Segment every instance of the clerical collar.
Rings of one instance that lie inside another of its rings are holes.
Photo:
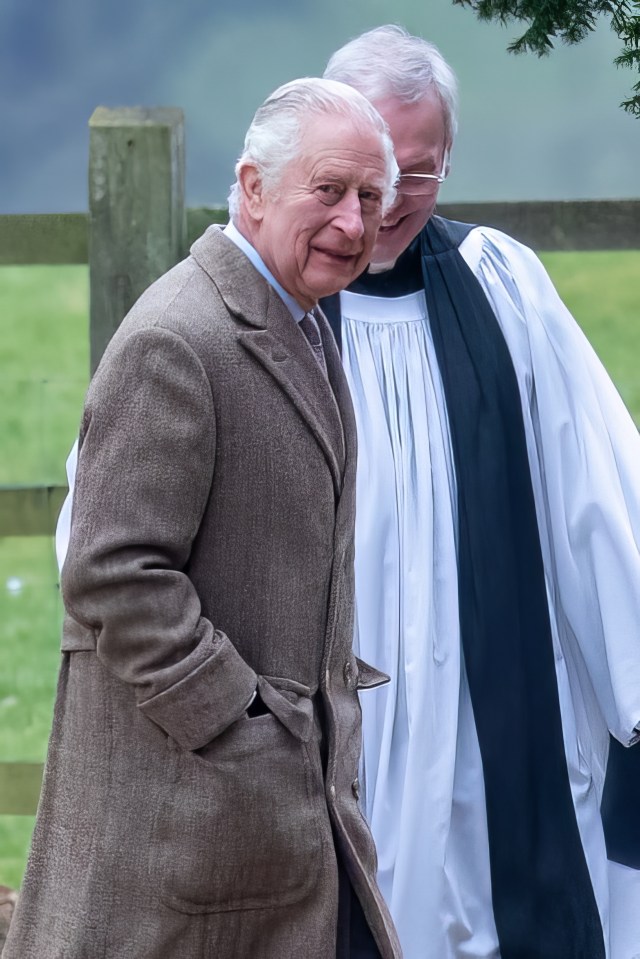
[[[271,273],[258,252],[240,232],[231,220],[223,230],[226,237],[234,243],[248,258],[256,269],[277,293],[289,310],[294,319],[299,323],[307,312],[300,306],[293,296],[286,291]]]
[[[369,268],[362,274],[346,289],[350,292],[373,296],[388,297],[400,297],[416,292],[424,288],[422,273],[420,251],[420,238],[418,235],[396,261],[393,267],[388,270],[377,273],[370,272]]]

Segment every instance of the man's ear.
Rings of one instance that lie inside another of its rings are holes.
[[[453,145],[451,141],[446,142],[445,153],[446,160],[445,171],[445,176],[448,176],[451,168],[451,151]]]
[[[264,194],[261,174],[255,165],[248,163],[244,163],[241,167],[237,174],[240,191],[246,211],[250,218],[256,221],[261,221],[264,215]]]

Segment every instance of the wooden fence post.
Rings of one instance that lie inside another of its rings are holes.
[[[89,200],[90,330],[90,360],[93,373],[109,340],[126,313],[147,286],[177,262],[184,254],[186,230],[184,199],[184,123],[182,110],[175,108],[111,108],[97,107],[90,119]]]

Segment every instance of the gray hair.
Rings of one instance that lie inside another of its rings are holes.
[[[399,171],[395,159],[392,142],[386,124],[367,98],[351,86],[331,79],[301,78],[285,84],[272,93],[257,111],[246,134],[243,151],[236,164],[236,182],[232,185],[228,200],[230,216],[234,217],[239,209],[240,194],[238,178],[239,171],[244,164],[251,163],[259,170],[264,188],[268,191],[274,191],[280,181],[286,165],[298,155],[304,123],[310,115],[338,114],[372,127],[379,134],[384,155],[387,176],[383,196],[383,212],[391,206],[395,198],[395,183]]]
[[[373,103],[392,96],[403,102],[417,102],[433,91],[438,95],[443,107],[447,140],[451,144],[457,131],[457,82],[454,72],[444,59],[435,45],[411,34],[401,26],[391,24],[375,28],[350,41],[332,55],[323,76],[354,86]]]

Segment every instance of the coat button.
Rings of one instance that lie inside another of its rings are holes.
[[[359,778],[355,778],[352,784],[352,792],[356,800],[358,800],[360,796],[360,789]]]
[[[344,677],[344,681],[347,688],[351,690],[354,686],[353,675],[353,669],[352,665],[351,660],[346,660],[343,671]]]

